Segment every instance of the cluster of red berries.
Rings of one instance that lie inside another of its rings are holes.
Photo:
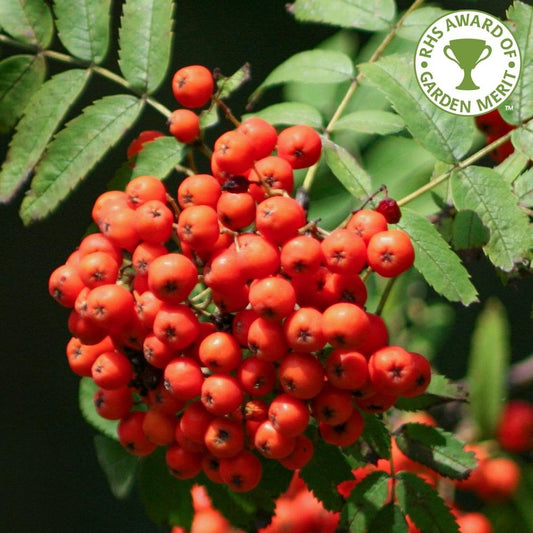
[[[486,144],[490,144],[504,135],[513,130],[516,126],[506,123],[496,108],[488,113],[475,117],[475,121],[478,128],[486,137]],[[510,140],[504,143],[491,152],[490,153],[491,158],[498,163],[501,162],[514,152],[514,148]]]
[[[387,225],[399,217],[398,207],[388,198],[378,210],[360,209],[342,226],[328,233],[307,219],[306,209],[290,195],[294,187],[293,170],[314,165],[321,155],[321,139],[314,129],[303,125],[287,127],[279,133],[263,119],[251,118],[216,139],[211,159],[211,174],[188,175],[180,184],[176,195],[170,195],[161,180],[146,175],[133,178],[123,191],[108,191],[97,197],[91,216],[100,231],[86,236],[70,257],[49,276],[49,292],[60,304],[71,309],[67,324],[72,337],[67,347],[68,364],[77,375],[91,377],[99,388],[94,398],[96,410],[105,419],[118,420],[119,441],[133,454],[145,455],[164,445],[169,471],[178,478],[192,478],[203,470],[214,482],[224,482],[237,491],[248,491],[260,482],[262,466],[257,454],[278,461],[291,470],[303,467],[313,454],[313,443],[305,433],[310,423],[316,424],[321,438],[336,446],[349,446],[360,437],[365,422],[361,412],[380,413],[392,407],[399,396],[413,397],[426,391],[432,372],[426,357],[389,344],[387,327],[381,317],[364,310],[367,292],[362,276],[372,270],[384,277],[395,277],[411,267],[415,256],[408,234]],[[189,80],[175,83],[182,102],[197,105],[208,96]],[[199,90],[185,98],[191,84]]]

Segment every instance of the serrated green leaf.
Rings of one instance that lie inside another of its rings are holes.
[[[217,98],[223,99],[227,98],[244,84],[251,79],[250,70],[250,66],[247,62],[233,74],[228,77],[219,77],[216,82],[218,91]]]
[[[0,134],[5,134],[12,128],[23,113],[26,106],[34,92],[36,92],[44,80],[46,72],[46,65],[43,56],[21,55],[14,55],[0,62]]]
[[[432,6],[425,6],[427,7],[422,7],[410,13],[398,30],[396,36],[413,41],[418,41],[423,33],[427,30],[430,25],[442,16],[446,15],[450,11]]]
[[[522,205],[529,206],[533,206],[533,167],[519,176],[517,178],[513,184],[514,193],[515,193],[519,201]]]
[[[176,141],[175,137],[163,136],[155,139],[143,145],[143,150],[137,154],[132,174],[132,178],[138,176],[147,174],[162,179],[166,178],[172,171],[176,165],[180,163],[186,154],[188,147],[185,145]]]
[[[169,66],[172,41],[173,10],[174,6],[173,0],[127,0],[123,6],[123,11],[119,33],[119,65],[122,73],[133,88],[149,94],[155,91],[163,81]]]
[[[372,521],[368,530],[368,533],[408,533],[409,531],[405,517],[398,505],[392,502],[389,502],[380,509]]]
[[[391,442],[390,433],[388,429],[381,419],[377,415],[368,413],[362,413],[365,421],[363,431],[361,438],[373,451],[378,457],[385,458],[390,458],[391,448]]]
[[[382,92],[389,100],[395,109],[404,120],[407,128],[414,138],[418,142],[442,161],[453,162],[460,160],[471,148],[475,132],[475,126],[470,117],[457,116],[440,109],[424,95],[413,73],[413,59],[412,54],[398,54],[385,57],[374,63],[367,63],[359,66],[361,70],[372,84]]]
[[[533,159],[533,120],[529,120],[523,127],[516,129],[512,132],[511,140],[513,145],[521,152],[526,155],[529,159]]]
[[[8,152],[0,173],[0,202],[9,202],[30,176],[34,168],[44,151],[47,144],[60,123],[85,86],[89,76],[89,71],[76,69],[70,69],[55,76],[43,84],[37,92],[33,95],[26,108],[24,115],[17,125],[15,133],[10,143]]]
[[[325,163],[336,177],[353,197],[358,198],[369,197],[371,194],[371,182],[369,176],[353,155],[352,155],[343,147],[327,139],[323,139],[323,151]]]
[[[29,194],[23,200],[20,211],[20,216],[26,225],[49,215],[80,181],[84,179],[110,148],[119,141],[124,133],[135,121],[142,110],[143,101],[128,95],[111,95],[103,98],[86,107],[81,115],[69,122],[63,130],[58,133],[48,148],[45,156],[37,166]]]
[[[117,420],[108,420],[101,417],[98,413],[95,408],[93,397],[98,389],[98,387],[91,378],[86,377],[82,377],[79,383],[79,396],[78,398],[80,411],[87,422],[100,432],[118,442],[117,430],[118,422]]]
[[[143,459],[140,465],[138,476],[139,484],[139,491],[146,513],[157,524],[162,526],[177,525],[190,529],[193,513],[192,500],[190,492],[194,480],[184,480],[178,479],[170,474],[165,460],[165,448],[160,447]]]
[[[411,210],[402,208],[402,218],[398,224],[400,228],[409,234],[415,251],[415,267],[422,275],[428,284],[437,292],[449,300],[461,302],[465,306],[477,301],[477,292],[470,280],[470,276],[458,257],[450,248],[448,244],[441,236],[435,227],[426,218]]]
[[[352,130],[360,132],[372,134],[387,135],[401,131],[405,126],[403,119],[397,114],[385,111],[377,110],[370,110],[366,111],[356,111],[340,118],[335,124],[331,131],[348,130]]]
[[[396,487],[397,500],[403,512],[411,518],[419,529],[425,533],[459,533],[458,527],[452,514],[449,507],[444,502],[436,490],[415,474],[408,472],[398,472],[397,477],[398,481]]]
[[[525,154],[518,150],[515,151],[494,168],[504,179],[509,184],[513,182],[521,172],[525,170],[529,162],[529,158]]]
[[[70,0],[54,0],[54,11],[58,32],[58,36],[65,48],[73,55],[84,60],[96,63],[101,63],[107,54],[109,42],[110,18],[110,12],[111,0],[78,0],[74,2]]]
[[[327,84],[338,83],[353,78],[354,74],[354,69],[350,57],[343,53],[333,50],[315,49],[296,53],[274,69],[253,93],[250,98],[252,100],[256,99],[261,92],[270,87],[290,82],[324,83]]]
[[[468,210],[463,210],[458,212],[454,217],[452,225],[452,245],[455,250],[468,250],[480,248],[487,244],[490,236],[488,229],[483,224],[479,217],[474,211]]]
[[[531,229],[526,215],[518,206],[518,201],[510,189],[509,185],[505,183],[497,172],[489,168],[472,166],[455,172],[451,176],[452,195],[456,208],[462,210],[470,209],[476,212],[483,223],[490,231],[490,239],[484,250],[494,265],[507,272],[512,270],[515,262],[522,262],[527,255],[532,242]]]
[[[433,372],[430,384],[424,393],[418,396],[411,398],[403,397],[399,397],[395,405],[398,409],[410,411],[414,411],[426,409],[430,407],[454,401],[464,402],[467,398],[467,394],[463,386],[452,382],[446,377],[440,374]]]
[[[243,121],[250,117],[255,116],[262,118],[270,123],[274,125],[291,125],[304,124],[320,130],[323,125],[323,119],[321,113],[315,108],[307,104],[296,102],[284,102],[275,104],[249,114],[243,115]]]
[[[384,30],[390,28],[396,13],[395,1],[391,0],[377,0],[371,3],[364,0],[296,0],[289,8],[297,20],[304,22],[316,22],[349,28],[357,28],[369,31]]]
[[[386,472],[380,471],[376,471],[369,474],[356,485],[347,500],[342,512],[342,519],[349,527],[349,531],[355,533],[360,533],[366,531],[379,509],[382,508],[389,496],[389,476]]]
[[[34,45],[38,45],[42,48],[47,48],[52,40],[54,31],[52,15],[49,6],[42,0],[0,0],[0,20],[5,31],[15,39],[21,42]]]
[[[533,7],[521,1],[516,0],[507,11],[508,24],[509,28],[513,33],[518,45],[520,51],[522,64],[522,70],[516,86],[514,90],[499,110],[504,119],[508,122],[516,125],[521,123],[533,116]]]
[[[140,459],[139,457],[128,452],[120,443],[115,440],[102,435],[96,435],[94,439],[96,454],[99,463],[107,478],[113,496],[118,499],[126,499],[130,494],[135,484],[137,471]]]
[[[343,481],[352,477],[351,468],[346,458],[339,448],[330,445],[319,438],[314,443],[314,454],[310,461],[301,469],[300,474],[310,490],[313,492],[317,499],[321,501],[326,509],[331,510],[338,510],[343,500],[337,490],[337,485]]]
[[[463,449],[464,444],[454,437],[452,433],[447,432],[442,429],[419,423],[405,423],[393,432],[398,448],[410,459],[427,466],[441,475],[453,479],[462,480],[467,478],[472,469],[476,467],[476,461],[473,452],[467,452]]]
[[[493,437],[507,394],[507,384],[506,379],[511,353],[509,337],[509,326],[505,309],[499,300],[494,298],[488,300],[484,308],[478,316],[471,339],[471,347],[468,361],[467,380],[470,391],[470,403],[474,420],[480,432],[480,437]]]

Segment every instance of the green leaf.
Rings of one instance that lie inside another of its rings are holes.
[[[84,60],[100,64],[104,59],[107,53],[109,43],[110,13],[111,0],[78,0],[74,2],[70,0],[54,0],[54,11],[58,32],[58,36],[65,48],[73,55]]]
[[[23,113],[26,106],[33,93],[37,91],[39,87],[44,81],[46,70],[46,65],[43,56],[21,55],[14,55],[0,62],[0,134],[5,134],[12,128]]]
[[[378,457],[385,458],[390,458],[391,448],[391,440],[389,430],[377,414],[362,413],[365,422],[363,432],[360,439],[365,442],[373,451]]]
[[[335,124],[332,131],[347,130],[352,130],[360,132],[372,134],[387,135],[401,131],[405,126],[403,119],[397,114],[385,111],[377,110],[370,110],[366,111],[356,111],[340,118]]]
[[[147,514],[156,524],[163,526],[178,525],[190,529],[193,513],[192,501],[190,490],[193,484],[193,480],[184,480],[178,479],[170,474],[165,460],[165,448],[160,447],[141,461],[138,477],[139,485],[139,492]]]
[[[221,76],[217,78],[217,80],[218,98],[223,99],[227,98],[243,85],[251,79],[250,72],[250,65],[246,62],[242,67],[237,70],[234,74],[228,77]]]
[[[392,502],[389,502],[380,509],[372,521],[368,530],[368,533],[408,533],[409,531],[405,517],[398,505]]]
[[[468,210],[458,211],[453,219],[452,228],[452,245],[455,250],[468,250],[480,248],[487,244],[490,236],[488,229],[483,224],[480,218],[474,211]]]
[[[124,133],[135,121],[142,109],[143,101],[128,95],[111,95],[103,98],[86,107],[81,115],[69,122],[63,130],[58,133],[48,148],[46,154],[37,167],[29,194],[23,200],[20,211],[20,216],[26,225],[43,218],[50,214],[79,182],[84,179],[110,148],[119,141]]]
[[[156,90],[163,81],[169,66],[172,40],[173,9],[174,5],[173,0],[127,0],[124,5],[119,32],[119,64],[121,71],[126,79],[134,89],[150,94]]]
[[[343,147],[327,139],[323,139],[323,151],[325,162],[331,171],[337,178],[351,195],[356,198],[369,197],[371,194],[371,183],[370,178],[358,161]]]
[[[528,156],[523,153],[519,150],[515,150],[514,152],[494,168],[504,179],[509,184],[513,182],[521,172],[523,172],[528,166],[529,160]]]
[[[506,315],[505,309],[499,300],[493,298],[488,300],[484,308],[478,316],[471,339],[471,347],[468,361],[467,380],[470,391],[470,403],[474,419],[482,437],[493,437],[506,398],[507,386],[506,378],[511,354],[511,350],[509,338],[509,326]]]
[[[533,167],[519,176],[517,178],[513,184],[514,191],[519,201],[522,205],[529,206],[533,206]]]
[[[463,386],[452,382],[446,377],[440,374],[433,372],[430,384],[424,393],[418,396],[411,398],[403,397],[399,397],[395,405],[398,409],[410,411],[422,410],[430,407],[444,404],[449,402],[456,401],[465,402],[467,398],[467,394]]]
[[[113,496],[118,499],[125,499],[130,495],[136,480],[136,476],[140,460],[139,457],[128,452],[120,443],[115,440],[102,435],[95,435],[94,442],[98,461],[107,478]]]
[[[254,116],[262,118],[270,123],[274,125],[290,125],[305,124],[314,128],[319,129],[323,126],[323,119],[321,113],[314,107],[307,104],[295,102],[283,102],[266,107],[253,113],[247,114],[242,117],[244,121],[245,119]]]
[[[417,9],[408,15],[408,16],[398,30],[396,36],[416,42],[432,23],[443,16],[450,12],[439,7],[427,6]]]
[[[403,512],[411,518],[419,529],[425,533],[459,533],[458,527],[452,514],[449,507],[444,502],[436,490],[415,474],[408,472],[398,472],[397,477],[398,481],[396,487],[397,500]]]
[[[475,126],[471,118],[454,115],[439,108],[424,95],[413,73],[413,61],[412,54],[397,54],[385,57],[374,63],[367,63],[359,66],[361,70],[372,84],[386,96],[404,120],[407,128],[412,135],[418,142],[442,161],[451,162],[457,161],[469,151],[473,141],[475,130]]]
[[[166,178],[172,171],[176,165],[180,163],[188,150],[187,146],[176,141],[175,137],[163,136],[155,139],[143,145],[143,150],[136,155],[135,166],[132,173],[132,178],[138,176],[147,174],[162,179]]]
[[[360,481],[355,487],[348,498],[342,512],[342,520],[347,523],[351,532],[361,532],[366,531],[373,519],[377,514],[380,508],[382,508],[389,496],[389,476],[386,472],[380,471],[376,471],[369,474]]]
[[[83,416],[88,423],[100,432],[118,442],[117,430],[118,422],[117,420],[108,420],[100,416],[96,410],[93,399],[94,395],[98,389],[98,387],[91,378],[86,377],[82,377],[79,384],[79,404],[80,410]]]
[[[346,458],[340,449],[324,442],[322,439],[318,438],[314,443],[314,454],[310,461],[301,469],[300,474],[310,490],[313,492],[317,499],[321,501],[326,509],[331,510],[337,510],[342,502],[342,499],[337,490],[337,485],[343,481],[352,478],[351,468]]]
[[[349,28],[357,28],[369,31],[376,31],[389,29],[396,14],[395,2],[391,0],[376,0],[370,3],[365,0],[297,0],[289,7],[289,11],[293,13],[296,19],[303,22],[316,22]]]
[[[406,423],[397,428],[393,433],[397,444],[401,451],[412,460],[427,466],[441,475],[453,479],[462,480],[467,478],[470,473],[476,466],[476,461],[473,452],[467,452],[463,449],[464,444],[454,437],[452,433],[447,432],[442,429],[419,423]]]
[[[518,201],[510,189],[509,185],[505,183],[497,172],[489,168],[471,166],[465,169],[454,172],[451,177],[452,195],[456,208],[460,210],[470,209],[478,214],[483,224],[490,232],[490,239],[484,250],[494,265],[507,272],[512,270],[515,262],[523,262],[531,245],[531,231],[527,216],[518,206]]]
[[[328,84],[341,82],[353,78],[354,74],[354,69],[350,57],[343,53],[332,50],[317,49],[300,52],[292,56],[275,68],[251,95],[250,100],[255,100],[264,89],[289,82],[323,83]]]
[[[533,116],[533,7],[521,1],[515,1],[507,11],[508,24],[509,28],[513,33],[521,53],[522,66],[522,70],[516,86],[514,90],[499,110],[503,118],[508,122],[516,125],[521,123]]]
[[[49,6],[42,0],[0,0],[0,21],[3,28],[8,33],[15,39],[21,42],[33,45],[38,45],[42,48],[47,48],[52,40],[54,31],[52,15]]]
[[[450,301],[459,301],[465,306],[477,301],[477,292],[470,280],[470,276],[458,257],[450,248],[448,244],[441,236],[436,228],[426,218],[411,210],[402,208],[402,218],[398,224],[400,228],[409,234],[415,251],[415,267],[422,275],[428,284],[433,287],[436,291]]]
[[[526,155],[529,159],[533,159],[533,119],[527,123],[521,128],[515,129],[512,133],[511,140],[513,145],[521,152]]]
[[[89,75],[88,71],[76,69],[71,69],[57,75],[45,82],[37,92],[33,95],[26,108],[24,115],[16,127],[16,131],[11,141],[8,152],[0,173],[0,202],[9,202],[30,176],[35,166],[42,155],[47,144],[60,123],[85,86]]]

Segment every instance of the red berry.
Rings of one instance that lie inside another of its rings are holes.
[[[205,67],[201,65],[191,65],[179,69],[174,75],[172,79],[172,89],[174,96],[179,103],[185,107],[194,108],[198,108],[203,106],[208,103],[214,90],[214,81],[211,72]]]
[[[395,200],[391,198],[387,197],[380,201],[377,207],[376,206],[376,211],[384,215],[388,223],[393,224],[397,223],[401,217],[401,213],[400,208]]]

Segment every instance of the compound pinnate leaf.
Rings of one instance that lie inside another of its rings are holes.
[[[344,53],[332,50],[320,49],[315,49],[297,53],[289,58],[273,70],[254,92],[249,99],[255,100],[263,90],[269,87],[289,82],[324,83],[336,83],[353,78],[354,74],[354,68],[350,57]]]
[[[297,20],[304,22],[317,22],[349,28],[357,28],[369,31],[384,30],[390,28],[396,13],[396,8],[394,0],[378,0],[371,2],[364,0],[297,0],[288,8]]]
[[[49,6],[42,0],[0,0],[0,21],[4,30],[15,39],[21,42],[34,45],[38,45],[42,48],[47,48],[52,40],[54,31],[52,15]]]
[[[371,449],[378,457],[385,458],[390,458],[391,448],[391,442],[389,430],[380,418],[374,414],[362,413],[365,421],[364,428],[361,438]]]
[[[522,205],[527,206],[533,206],[533,168],[532,168],[517,177],[513,184],[513,188],[516,195]]]
[[[323,126],[323,119],[321,113],[314,107],[308,104],[297,102],[283,102],[266,107],[251,114],[243,115],[243,120],[252,116],[257,116],[275,125],[291,125],[304,124],[318,129]]]
[[[463,447],[464,445],[450,433],[438,428],[419,423],[405,423],[392,433],[400,450],[411,459],[429,467],[443,476],[459,480],[465,479],[476,466],[476,461],[473,452],[466,452]]]
[[[369,474],[360,481],[357,484],[348,497],[342,512],[342,521],[348,525],[350,531],[359,532],[367,531],[370,524],[377,514],[379,509],[382,508],[389,496],[389,475],[383,471],[376,471]]]
[[[493,437],[498,423],[506,396],[507,386],[506,378],[510,361],[511,351],[509,336],[509,326],[505,309],[499,300],[491,298],[478,316],[471,339],[471,347],[468,361],[467,380],[470,391],[469,399],[474,420],[480,432],[480,437]]]
[[[439,293],[451,301],[457,301],[467,305],[477,301],[477,292],[470,280],[470,276],[457,255],[452,251],[447,243],[428,219],[411,210],[403,208],[402,217],[398,226],[409,234],[415,250],[415,267],[429,284]]]
[[[343,481],[352,478],[350,465],[346,457],[339,448],[325,443],[322,439],[318,438],[314,443],[314,452],[313,456],[306,466],[301,469],[300,474],[302,478],[306,483],[308,487],[323,504],[326,509],[331,510],[337,510],[342,502],[342,499],[337,490],[337,485]]]
[[[74,3],[70,0],[55,0],[54,5],[54,11],[58,32],[58,36],[65,48],[73,55],[81,59],[97,63],[102,62],[106,55],[109,43],[110,13],[111,0],[78,0]]]
[[[37,167],[28,195],[24,198],[20,210],[20,216],[25,224],[29,224],[47,216],[60,204],[78,183],[82,181],[105,154],[122,136],[138,117],[144,104],[140,99],[127,95],[113,95],[102,98],[84,109],[83,113],[67,124],[65,128],[58,133],[48,147],[46,154]]]
[[[150,94],[156,90],[162,82],[168,70],[172,40],[172,29],[174,4],[172,0],[128,0],[124,3],[119,34],[119,65],[122,73],[133,88],[141,92]]]
[[[533,7],[521,1],[516,0],[509,8],[507,12],[508,26],[513,33],[521,53],[522,67],[522,71],[514,90],[499,110],[504,119],[508,122],[516,125],[521,123],[533,116]]]
[[[80,411],[87,422],[101,433],[118,442],[117,428],[119,422],[115,420],[108,420],[101,417],[98,413],[95,408],[93,397],[98,389],[98,387],[91,378],[86,377],[82,377],[79,384],[79,396],[78,396]]]
[[[352,155],[343,147],[327,139],[323,139],[323,148],[325,163],[350,194],[356,198],[369,197],[371,194],[371,182],[370,177],[353,155]]]
[[[404,129],[405,124],[402,118],[397,114],[385,111],[377,110],[370,110],[368,111],[356,111],[346,115],[339,119],[335,124],[332,131],[347,130],[351,130],[366,133],[384,135],[396,133]]]
[[[239,89],[242,85],[250,80],[250,65],[246,63],[233,74],[228,77],[217,77],[217,94],[218,98],[223,99],[229,97],[234,92]]]
[[[513,145],[521,152],[526,155],[529,159],[533,159],[533,120],[529,120],[522,128],[515,129],[512,134],[511,140]]]
[[[135,161],[135,166],[132,172],[133,177],[149,174],[158,178],[163,179],[168,176],[175,166],[181,162],[186,153],[186,146],[176,141],[175,137],[163,136],[155,139],[143,145],[143,149],[137,155]]]
[[[400,27],[397,32],[397,36],[413,41],[418,41],[422,35],[432,23],[449,12],[449,11],[433,6],[428,6],[417,9],[409,14]]]
[[[0,202],[7,202],[11,200],[20,188],[30,176],[35,166],[42,155],[48,142],[69,109],[84,88],[90,74],[87,70],[72,69],[56,75],[42,85],[29,102],[12,138],[6,158],[0,172]]]
[[[418,528],[425,533],[460,533],[454,518],[449,509],[436,490],[415,474],[404,471],[397,474],[396,494],[398,503],[404,513],[410,517]]]
[[[26,106],[33,93],[37,90],[44,81],[46,70],[46,65],[43,56],[23,55],[14,55],[0,62],[0,134],[4,134],[11,130],[23,113]]]
[[[408,526],[404,515],[398,505],[391,502],[389,502],[380,509],[372,521],[368,530],[368,533],[409,533]]]
[[[118,499],[126,499],[130,494],[135,484],[140,458],[130,453],[117,441],[103,435],[95,435],[94,442],[98,461],[107,478],[112,494]]]
[[[361,70],[372,84],[384,94],[404,121],[408,130],[417,141],[440,160],[453,163],[465,155],[469,150],[473,142],[475,131],[474,123],[471,118],[454,115],[439,108],[424,95],[413,73],[413,61],[412,54],[396,54],[382,58],[378,62],[360,65]]]
[[[518,205],[518,200],[511,190],[509,186],[494,169],[475,166],[471,166],[465,169],[454,172],[451,177],[452,195],[454,203],[457,209],[464,210],[469,209],[476,212],[484,225],[490,231],[490,238],[484,250],[491,261],[495,266],[507,272],[511,271],[516,263],[525,261],[532,243],[531,230],[527,216]]]
[[[455,250],[469,250],[482,248],[488,242],[490,235],[488,229],[484,226],[479,217],[474,211],[468,210],[457,211],[457,213],[454,217],[451,229],[452,231],[452,245]]]

